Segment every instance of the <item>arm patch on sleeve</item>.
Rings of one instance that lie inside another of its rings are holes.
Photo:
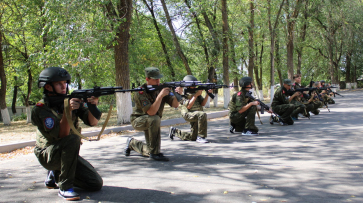
[[[143,106],[146,106],[150,103],[146,100],[143,100],[142,103]]]
[[[44,124],[47,129],[52,129],[53,128],[55,123],[53,118],[49,117],[48,117],[44,119]]]

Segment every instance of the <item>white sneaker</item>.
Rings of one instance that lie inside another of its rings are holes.
[[[200,137],[198,136],[196,141],[200,143],[208,143],[209,141],[205,138]]]
[[[248,130],[243,132],[242,131],[242,135],[247,136],[255,136],[260,135],[258,133],[253,131]]]

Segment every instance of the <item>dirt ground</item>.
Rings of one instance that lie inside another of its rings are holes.
[[[36,126],[30,124],[26,124],[26,119],[21,121],[12,121],[10,126],[6,126],[2,123],[0,123],[0,145],[20,142],[24,141],[35,140]],[[165,105],[165,107],[162,120],[165,120],[175,118],[181,118],[180,109],[182,108],[175,109]],[[107,113],[104,112],[98,125],[94,127],[90,127],[85,125],[81,122],[82,132],[93,131],[101,129],[104,122],[107,117]],[[107,125],[106,129],[109,128],[116,127],[117,118],[116,111],[113,111],[109,121]],[[205,108],[205,112],[211,112],[224,110],[222,104],[219,104],[217,107]],[[102,138],[105,136],[103,134]]]

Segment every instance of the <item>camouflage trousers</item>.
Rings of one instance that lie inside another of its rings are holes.
[[[103,181],[101,177],[90,163],[84,159],[79,155],[80,143],[80,139],[77,135],[71,134],[59,140],[58,142],[43,149],[35,147],[34,152],[39,162],[45,169],[54,171],[57,184],[61,190],[66,190],[74,186],[82,188],[86,190],[92,191],[96,191],[101,189],[103,185]]]
[[[189,112],[182,116],[188,122],[190,122],[191,131],[189,132],[179,130],[181,129],[176,129],[175,134],[178,137],[182,140],[193,141],[197,140],[197,136],[204,138],[208,137],[207,136],[207,115],[205,112],[201,111],[197,111],[193,112]]]
[[[144,156],[148,156],[147,157],[151,154],[159,154],[160,152],[161,140],[161,135],[160,128],[161,118],[157,115],[151,116],[147,115],[143,115],[138,117],[131,122],[134,129],[144,131],[146,144],[141,141],[134,139],[130,142],[130,148]]]
[[[319,101],[315,101],[310,103],[307,105],[312,105],[311,111],[310,109],[309,111],[310,111],[315,114],[319,113],[318,108],[320,108],[322,104],[323,103]],[[308,110],[308,108],[306,109]]]
[[[293,124],[294,123],[292,119],[291,120],[291,115],[295,109],[296,108],[294,104],[283,104],[281,105],[277,105],[272,107],[272,110],[277,114],[278,114],[283,121],[286,122]]]
[[[255,126],[255,116],[257,108],[255,105],[253,105],[247,110],[241,114],[237,111],[235,112],[229,113],[230,123],[232,125],[234,125],[236,133],[237,132],[241,132],[244,130],[251,130],[257,132],[259,130],[257,126]]]
[[[306,106],[299,101],[295,100],[293,100],[289,103],[292,104],[295,106],[295,107],[292,113],[291,112],[291,117],[293,117],[297,118],[299,113],[307,115],[306,114]]]
[[[325,94],[324,97],[324,102],[328,103],[329,104],[335,104],[335,102],[332,98]]]

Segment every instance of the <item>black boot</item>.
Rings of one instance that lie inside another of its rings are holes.
[[[124,151],[125,156],[130,156],[130,154],[131,150],[129,146],[131,141],[133,138],[131,137],[129,137],[126,142],[126,146],[124,150]]]

